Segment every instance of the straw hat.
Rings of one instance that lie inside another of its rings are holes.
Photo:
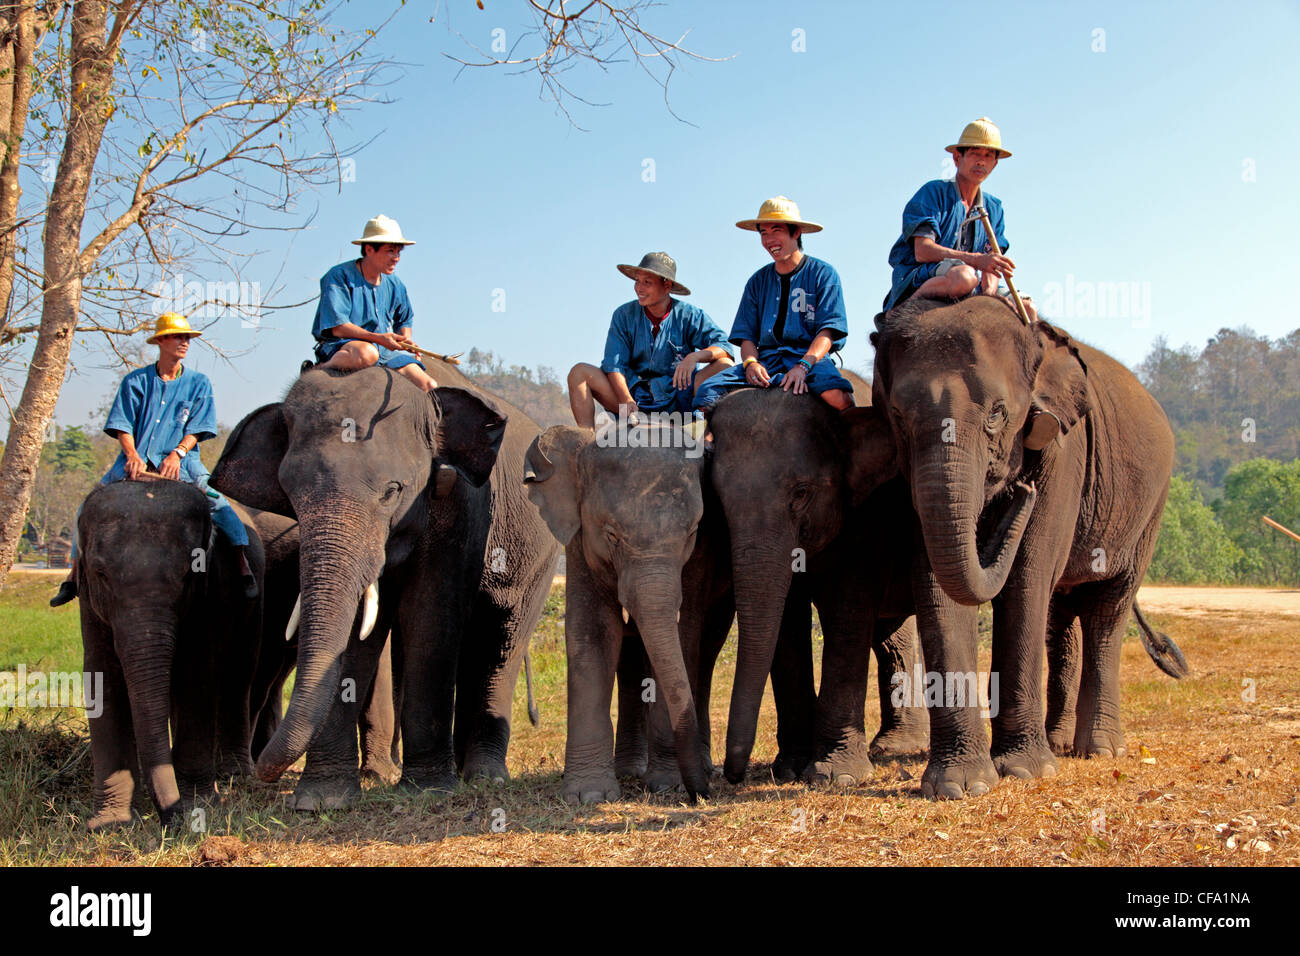
[[[617,264],[617,269],[626,276],[635,280],[637,271],[646,271],[665,279],[671,283],[671,292],[683,296],[690,295],[690,290],[676,280],[676,262],[665,252],[652,252],[644,255],[639,265],[633,266],[626,264]]]
[[[415,242],[407,239],[402,235],[400,227],[396,221],[381,214],[369,220],[365,225],[362,237],[358,239],[352,240],[352,244],[360,245],[365,244],[387,244],[410,245]]]
[[[803,233],[813,233],[821,231],[823,227],[819,224],[802,219],[797,203],[783,196],[779,196],[764,201],[756,218],[744,220],[735,223],[740,228],[757,232],[759,223],[780,223],[800,226]]]
[[[982,117],[966,125],[957,144],[947,146],[945,150],[956,155],[957,149],[967,147],[988,148],[997,152],[999,159],[1009,158],[1012,154],[1002,146],[999,128],[987,117]]]
[[[147,344],[157,344],[160,338],[178,335],[184,335],[190,337],[200,337],[203,333],[192,329],[185,317],[173,312],[161,314],[156,321],[155,333],[147,340]]]

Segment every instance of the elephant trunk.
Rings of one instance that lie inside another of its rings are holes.
[[[172,692],[171,684],[177,631],[174,615],[152,620],[136,612],[115,626],[115,633],[131,635],[129,646],[119,646],[119,658],[127,686],[137,755],[165,823],[181,799],[173,761],[169,724]]]
[[[368,540],[367,523],[361,509],[334,497],[328,511],[298,510],[300,526],[300,604],[298,661],[293,694],[282,722],[257,759],[257,774],[262,781],[273,782],[306,752],[308,745],[340,697],[343,659],[364,592],[378,576],[385,560],[382,546]]]
[[[682,599],[680,567],[670,561],[664,561],[651,568],[630,567],[619,577],[620,600],[636,623],[656,678],[656,701],[661,697],[671,724],[678,764],[684,785],[691,798],[709,795],[708,781],[691,684],[684,660],[677,623]]]
[[[977,527],[984,501],[984,466],[978,457],[962,452],[952,445],[946,445],[927,455],[913,469],[913,495],[931,567],[938,582],[951,599],[962,605],[976,605],[992,600],[1005,584],[1036,501],[1035,488],[1017,483],[1004,514],[981,550],[977,540]]]
[[[790,547],[778,544],[787,536],[752,529],[744,537],[733,535],[733,573],[739,631],[738,657],[728,720],[724,773],[729,782],[738,783],[743,779],[755,741],[762,698],[774,657],[793,570]]]

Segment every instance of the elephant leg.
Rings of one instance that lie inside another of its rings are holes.
[[[599,596],[580,549],[570,545],[565,553],[568,572],[565,620],[568,729],[565,748],[565,763],[562,793],[565,801],[574,804],[617,800],[621,795],[614,762],[614,733],[609,711],[622,640],[623,624],[618,606]]]
[[[775,781],[786,782],[798,779],[815,757],[817,698],[813,669],[811,639],[811,607],[808,586],[795,574],[786,601],[770,676],[777,717],[777,738],[778,752],[771,769]]]
[[[1049,605],[1052,595],[1050,580],[1040,569],[1029,570],[1024,563],[1017,563],[1002,591],[993,602],[993,641],[992,668],[989,675],[989,712],[992,722],[992,758],[1000,774],[1024,779],[1054,776],[1058,771],[1057,762],[1047,741],[1042,706],[1042,687]]]
[[[1086,757],[1123,757],[1127,752],[1122,727],[1120,708],[1119,672],[1122,642],[1138,585],[1138,581],[1122,578],[1094,585],[1089,589],[1091,601],[1081,610],[1082,640],[1082,656],[1081,677],[1076,710],[1074,754]]]
[[[360,715],[359,730],[362,743],[362,778],[374,779],[389,785],[396,784],[402,772],[392,759],[396,733],[396,720],[394,706],[392,655],[392,636],[385,641],[371,689]]]
[[[99,716],[88,716],[93,766],[93,813],[86,825],[92,830],[128,825],[132,822],[132,802],[138,786],[138,760],[125,680],[120,665],[110,652],[112,637],[108,628],[98,622],[90,623],[91,614],[82,612],[82,634],[85,650],[83,667],[86,673],[103,675]]]
[[[519,609],[500,603],[490,592],[480,592],[475,599],[471,628],[472,644],[462,645],[454,730],[457,764],[466,779],[484,778],[500,784],[510,779],[506,764],[515,691],[524,656],[544,600],[536,606],[538,614],[521,616]]]
[[[920,785],[923,795],[931,799],[955,799],[987,793],[998,783],[998,773],[989,755],[988,738],[980,713],[978,700],[958,706],[945,701],[941,685],[935,695],[927,678],[925,695],[930,721],[930,757]],[[948,675],[974,673],[977,665],[978,610],[976,606],[959,605],[946,594],[932,571],[923,541],[918,538],[913,556],[913,582],[918,630],[921,635],[924,659],[930,674]]]
[[[861,589],[850,587],[850,574],[831,574],[822,582],[827,586],[819,589],[817,605],[824,636],[820,689],[816,699],[816,748],[814,761],[803,772],[804,781],[813,786],[853,786],[871,779],[875,772],[869,759],[864,717],[873,624],[872,613],[864,613]]]
[[[919,639],[916,627],[916,620],[914,616],[902,620],[881,618],[875,624],[873,646],[877,664],[881,725],[870,745],[869,752],[873,760],[926,752],[929,745],[929,717],[922,700],[909,699],[913,696],[899,693],[900,688],[915,686],[916,670],[925,671],[919,659]],[[894,705],[901,698],[902,704]]]
[[[258,707],[252,734],[250,752],[255,762],[276,731],[284,717],[284,687],[289,675],[293,671],[296,659],[296,648],[283,652],[282,658],[274,662],[277,669],[267,684],[264,696],[266,700]]]
[[[1069,596],[1057,593],[1053,595],[1049,610],[1046,643],[1048,666],[1046,728],[1049,745],[1055,755],[1062,756],[1073,753],[1076,711],[1081,671],[1082,631],[1074,603]]]
[[[249,600],[241,597],[243,584],[233,549],[229,549],[227,573],[238,590],[226,608],[212,610],[212,636],[218,697],[216,719],[216,772],[219,779],[252,777],[254,769],[251,754],[252,729],[251,718],[251,692],[257,669],[259,629],[263,614],[262,599]],[[252,562],[256,570],[261,568],[261,555],[256,554]],[[232,607],[237,608],[231,621]]]
[[[217,777],[217,747],[220,674],[213,627],[199,622],[187,636],[192,639],[177,642],[171,676],[171,762],[182,801],[209,798],[215,794]]]
[[[638,777],[646,774],[650,764],[649,711],[644,696],[647,689],[643,682],[652,675],[642,638],[634,620],[624,624],[617,668],[618,714],[614,753],[615,771],[619,777]],[[676,762],[669,728],[667,763],[661,762],[660,769],[675,768]]]
[[[454,791],[458,782],[453,736],[456,687],[462,635],[468,633],[469,606],[451,599],[442,607],[434,607],[433,590],[408,587],[400,610],[397,632],[401,639],[401,650],[393,655],[401,675],[401,707],[399,718],[403,752],[400,788],[409,791]]]
[[[711,761],[711,733],[710,706],[713,677],[717,659],[729,635],[735,616],[734,597],[729,591],[724,598],[716,601],[709,607],[701,634],[696,668],[697,682],[693,689],[697,707],[697,716],[701,737],[703,754]],[[715,772],[721,768],[714,767]]]

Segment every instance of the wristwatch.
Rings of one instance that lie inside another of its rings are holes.
[[[183,459],[188,453],[188,449],[182,445],[178,445],[173,451],[179,457],[177,458]]]

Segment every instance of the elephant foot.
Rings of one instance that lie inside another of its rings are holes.
[[[217,779],[222,780],[234,779],[238,780],[250,778],[254,775],[254,766],[250,757],[222,759],[217,768]]]
[[[1122,757],[1128,754],[1122,731],[1117,729],[1111,730],[1097,728],[1088,733],[1075,735],[1074,750],[1076,754],[1086,757],[1113,758]]]
[[[91,831],[107,830],[127,828],[134,824],[134,817],[130,806],[123,808],[103,808],[97,811],[87,822],[87,828]]]
[[[484,779],[495,785],[507,783],[511,779],[504,760],[498,757],[483,755],[473,755],[466,759],[464,767],[464,777],[467,781],[477,779]]]
[[[843,786],[855,786],[871,779],[874,775],[874,769],[866,751],[859,740],[855,744],[837,748],[809,765],[803,772],[804,782],[812,787]]]
[[[798,780],[813,760],[813,753],[806,751],[781,750],[777,755],[772,765],[772,775],[774,780],[779,783],[786,783]]]
[[[650,767],[642,774],[641,779],[647,791],[651,793],[665,793],[684,789],[684,784],[679,768],[675,766]]]
[[[617,802],[621,797],[621,790],[617,778],[613,775],[576,776],[571,777],[566,772],[562,792],[562,796],[566,803],[572,805]]]
[[[453,793],[457,788],[459,781],[455,772],[451,770],[443,770],[423,771],[408,767],[403,769],[397,788],[402,792],[415,795],[431,792],[440,793]]]
[[[1073,723],[1067,727],[1049,730],[1047,734],[1047,744],[1055,756],[1071,756],[1074,752],[1074,741],[1075,733]]]
[[[991,758],[987,753],[971,755],[959,755],[943,758],[932,755],[923,775],[921,788],[923,796],[931,800],[958,799],[986,794],[996,787],[1000,778]]]
[[[869,757],[877,760],[894,758],[925,753],[929,747],[929,737],[928,724],[922,721],[919,727],[910,722],[889,728],[882,727],[872,740],[869,749]]]
[[[402,769],[386,756],[375,758],[366,757],[361,769],[361,777],[363,781],[369,781],[381,783],[390,786],[396,785],[402,775]]]
[[[615,754],[615,775],[620,778],[643,777],[648,771],[648,762],[645,754]]]
[[[356,776],[335,778],[302,779],[288,801],[289,808],[302,812],[317,812],[348,808],[361,796],[360,782]]]
[[[1058,764],[1050,749],[1045,744],[1037,746],[1032,745],[996,752],[992,755],[993,762],[1000,776],[1024,779],[1032,779],[1055,776],[1058,772]]]

